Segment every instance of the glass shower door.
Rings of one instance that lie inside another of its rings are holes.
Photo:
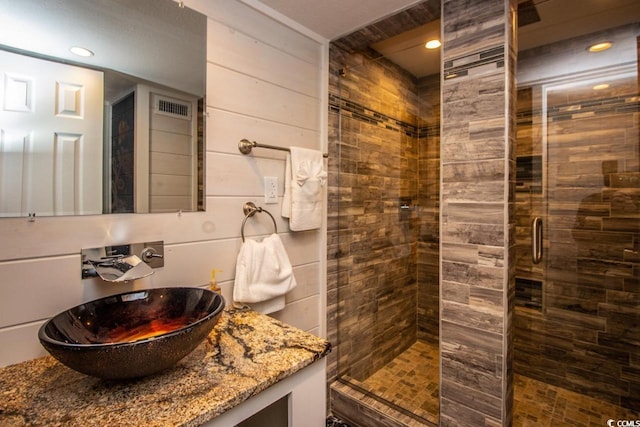
[[[516,374],[530,378],[635,411],[640,411],[640,190],[638,82],[637,59],[634,51],[633,60],[548,78],[519,89],[518,194],[519,253],[516,286]],[[542,255],[539,265],[535,261],[535,217],[542,221]],[[578,60],[564,57],[564,62]]]

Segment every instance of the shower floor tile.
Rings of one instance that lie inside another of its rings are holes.
[[[362,387],[373,392],[380,397],[424,419],[437,424],[439,416],[439,406],[438,397],[439,389],[438,346],[422,341],[418,341],[385,366],[361,383]]]
[[[557,426],[608,426],[607,421],[612,419],[615,426],[618,420],[640,420],[640,413],[606,402],[574,392],[554,386],[520,375],[515,375],[514,426],[532,427]]]
[[[520,375],[515,375],[514,427],[572,426],[576,427],[607,426],[607,421],[613,419],[614,423],[619,420],[640,420],[640,413],[609,403]],[[439,354],[437,345],[418,341],[384,367],[362,382],[350,380],[360,387],[401,408],[406,412],[415,415],[434,424],[438,424],[439,414]]]

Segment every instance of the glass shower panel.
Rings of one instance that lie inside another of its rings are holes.
[[[546,355],[562,362],[556,375],[564,376],[573,388],[619,403],[638,405],[637,393],[630,394],[634,370],[631,360],[639,355],[640,334],[635,327],[640,319],[633,309],[640,301],[640,290],[634,272],[638,267],[639,222],[638,115],[637,72],[622,72],[595,78],[543,87],[546,115],[543,131],[547,139],[547,232],[548,252],[545,288],[545,314],[551,321],[563,324],[567,339],[562,346],[548,346]]]
[[[335,95],[330,95],[331,119],[338,122],[336,177],[332,185],[336,188],[337,216],[333,222],[336,231],[338,355],[337,375],[340,382],[408,417],[438,422],[438,344],[439,134],[440,76],[432,75],[417,78],[387,59],[354,53],[339,58],[344,67],[336,84]]]
[[[517,229],[518,251],[516,290],[516,374],[530,378],[635,411],[640,411],[640,218],[639,104],[637,55],[634,49],[626,62],[618,54],[613,63],[596,62],[583,47],[572,56],[564,56],[555,64],[578,64],[584,57],[598,66],[576,66],[573,72],[549,76],[533,84],[523,85],[518,89]],[[603,37],[627,37],[626,45],[636,47],[640,27],[636,24],[580,38],[579,42],[601,41]],[[531,221],[537,217],[543,221],[543,255],[538,265],[532,258],[531,248],[536,236]],[[541,53],[523,54],[523,63]],[[568,41],[563,46],[578,46],[578,42]],[[546,46],[547,54],[555,48]]]
[[[372,83],[380,81],[389,65],[373,62],[356,68],[350,68],[340,80],[341,97],[334,100],[339,105],[341,125],[339,185],[339,215],[338,219],[340,247],[339,270],[339,322],[340,356],[339,373],[359,382],[366,379],[414,342],[416,338],[416,237],[414,204],[417,200],[417,156],[416,97],[405,99],[401,109],[388,95],[403,91],[388,77],[379,87]]]

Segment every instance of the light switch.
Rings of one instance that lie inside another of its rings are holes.
[[[265,202],[267,204],[273,204],[278,203],[278,181],[277,177],[272,177],[264,176]]]

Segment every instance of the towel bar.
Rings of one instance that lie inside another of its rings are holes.
[[[289,148],[270,145],[265,144],[261,144],[254,141],[250,141],[246,139],[242,139],[238,144],[238,148],[241,153],[246,155],[251,153],[253,147],[271,149],[275,150],[291,152]],[[328,158],[328,153],[323,153],[323,158]]]
[[[260,207],[258,207],[252,202],[246,202],[243,206],[243,211],[245,215],[242,224],[241,229],[241,233],[242,241],[245,242],[244,231],[245,224],[248,218],[252,216],[257,212],[263,212],[268,214],[271,218],[273,222],[274,226],[275,233],[277,233],[277,226],[276,221],[272,214],[266,210]]]

